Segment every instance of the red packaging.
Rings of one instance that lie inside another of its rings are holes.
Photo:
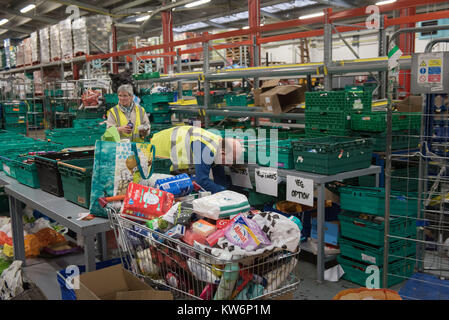
[[[128,218],[144,221],[151,220],[165,214],[174,204],[174,195],[170,193],[157,189],[141,185],[134,183],[130,183],[128,187],[124,202],[123,211],[121,215]]]
[[[219,230],[224,228],[232,221],[229,219],[218,219],[216,222],[216,226],[217,230]]]

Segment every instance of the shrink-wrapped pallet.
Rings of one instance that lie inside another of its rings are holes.
[[[24,65],[24,46],[23,42],[21,42],[17,45],[16,62],[16,67],[20,67]]]
[[[40,49],[41,55],[41,63],[46,63],[50,62],[50,40],[49,29],[50,28],[46,27],[44,28],[39,30]]]
[[[61,59],[61,44],[60,39],[59,24],[54,25],[50,26],[50,53],[51,61],[56,61]]]
[[[94,15],[96,16],[83,17],[74,20],[72,24],[73,36],[73,50],[75,56],[89,53],[91,54],[109,52],[109,41],[112,30],[112,21],[111,17],[102,15]]]
[[[34,93],[36,95],[43,95],[44,93],[44,88],[42,76],[42,71],[38,70],[33,72]]]
[[[30,34],[31,50],[31,59],[33,64],[41,62],[40,61],[40,48],[39,37],[38,32],[35,31]]]
[[[17,41],[8,38],[4,40],[5,56],[5,67],[8,68],[12,68],[16,67],[16,52],[17,48],[16,47]]]
[[[24,50],[24,65],[31,65],[32,63],[32,53],[31,42],[31,38],[27,38],[23,40]]]
[[[59,22],[60,43],[61,45],[61,54],[63,59],[70,58],[74,57],[73,56],[72,31],[71,20],[71,19],[66,19]]]

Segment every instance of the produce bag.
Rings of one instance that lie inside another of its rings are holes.
[[[90,213],[96,216],[103,217],[107,217],[107,212],[99,205],[98,198],[125,195],[131,182],[143,185],[148,185],[148,180],[152,174],[152,168],[151,164],[154,157],[155,150],[153,146],[147,143],[122,142],[118,143],[108,141],[97,141],[95,145],[95,154],[92,178],[91,196]]]
[[[192,202],[193,206],[193,210],[198,214],[205,217],[216,220],[229,217],[240,213],[249,211],[250,207],[247,197],[245,195],[232,191],[225,191],[219,192],[212,195],[193,200]]]
[[[129,183],[128,189],[126,195],[121,216],[128,218],[144,221],[148,221],[161,216],[168,212],[172,206],[174,201],[174,197],[173,194],[153,188],[134,183]]]

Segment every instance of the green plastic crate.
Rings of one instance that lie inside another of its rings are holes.
[[[148,104],[148,103],[142,105],[142,106],[147,113],[166,113],[170,112],[170,105],[167,103],[163,102],[161,103],[152,103]]]
[[[1,168],[3,172],[5,172],[6,175],[13,178],[16,178],[15,168],[14,164],[14,160],[17,156],[16,154],[10,153],[8,154],[2,154],[2,156],[0,158],[1,164]]]
[[[230,94],[225,94],[224,99],[225,97],[226,105],[229,106],[247,106],[254,103],[254,99],[245,94],[232,95]]]
[[[22,114],[27,113],[28,109],[28,106],[23,102],[19,102],[15,103],[4,103],[3,105],[3,109],[5,114]]]
[[[257,145],[257,164],[264,166],[269,166],[265,163],[262,163],[262,159],[260,157],[261,154],[265,155],[267,159],[270,159],[270,155],[274,152],[276,152],[278,156],[277,164],[270,164],[271,167],[275,167],[285,169],[293,169],[295,166],[293,158],[293,153],[291,144],[291,140],[287,139],[285,140],[279,140],[274,142],[268,140],[261,142],[259,141]],[[254,149],[251,150],[254,151]]]
[[[58,163],[58,169],[61,175],[61,179],[64,193],[64,198],[85,208],[89,208],[90,204],[92,174],[94,159],[92,158],[87,158],[83,159],[75,159]]]
[[[5,124],[26,124],[27,116],[26,118],[26,113],[21,114],[17,113],[13,114],[5,114],[4,120],[5,122]]]
[[[344,210],[360,212],[373,215],[384,216],[385,212],[385,189],[383,188],[357,187],[351,186],[339,188],[340,194],[341,209]],[[392,190],[390,196],[390,216],[417,216],[418,207],[417,206],[417,192],[411,192],[407,193]]]
[[[210,96],[210,105],[213,106],[221,106],[223,103],[224,105],[224,94],[222,93],[211,93]],[[197,103],[200,106],[204,106],[204,95],[202,94],[198,95],[197,93],[196,97]]]
[[[351,115],[351,130],[359,131],[385,132],[387,128],[387,111],[375,111],[375,112],[356,114]],[[421,122],[421,112],[392,112],[392,131],[403,130],[419,130]]]
[[[311,128],[310,126],[305,128],[305,134],[306,138],[315,138],[331,136],[351,136],[352,131],[349,129],[327,129]]]
[[[26,123],[19,123],[17,124],[4,124],[4,129],[11,132],[25,134],[27,130]]]
[[[392,142],[391,144],[392,150],[397,150],[414,149],[418,147],[420,140],[419,133],[415,132],[399,131],[392,131]],[[382,152],[386,150],[386,132],[362,132],[358,131],[356,132],[352,132],[350,135],[365,138],[372,138],[374,143],[373,146],[373,151],[377,151]]]
[[[371,273],[366,271],[371,264],[360,262],[350,258],[339,255],[336,260],[341,266],[345,272],[342,277],[344,279],[352,282],[358,284],[363,287],[367,286],[366,282]],[[393,286],[402,282],[408,278],[413,274],[416,261],[415,256],[411,256],[406,259],[402,259],[389,264],[388,268],[387,287]],[[379,286],[384,288],[383,281],[383,267],[379,267]]]
[[[391,189],[396,191],[409,192],[414,192],[418,191],[418,177],[419,167],[410,167],[409,169],[405,168],[400,169],[392,168],[391,179]],[[364,187],[375,187],[375,175],[368,175],[364,176],[358,177],[358,185]]]
[[[34,161],[34,157],[25,156],[23,157],[19,157],[14,160],[12,164],[14,166],[15,176],[16,180],[21,183],[30,187],[35,188],[40,188],[40,183],[38,177],[37,170]]]
[[[106,104],[110,104],[117,105],[119,101],[118,97],[119,96],[115,93],[111,94],[106,94],[104,95]]]
[[[373,246],[356,240],[340,237],[338,241],[340,249],[341,255],[362,262],[370,263],[377,266],[383,266],[384,252],[384,246]],[[397,240],[389,243],[389,249],[388,262],[391,263],[405,257],[416,254],[416,242],[412,239],[408,240]]]
[[[323,138],[312,138],[302,139],[292,142],[293,150],[293,159],[296,170],[328,175],[336,174],[342,172],[366,168],[371,165],[372,149],[372,141],[369,139],[354,139],[347,137],[340,137],[331,136]]]
[[[182,93],[183,96],[193,96],[193,90],[183,90]]]
[[[104,112],[93,108],[94,109],[85,109],[79,110],[81,109],[76,110],[76,118],[79,119],[89,119],[102,118],[104,114]]]
[[[158,113],[154,114],[151,114],[151,122],[154,123],[171,123],[171,113]]]
[[[344,111],[351,112],[370,111],[372,102],[372,90],[367,88],[349,87],[346,90],[330,91],[306,92],[305,97],[305,101],[306,111]]]
[[[170,168],[172,164],[171,160],[170,159],[158,158],[154,158],[152,164],[154,174],[155,173],[166,174],[170,174]]]

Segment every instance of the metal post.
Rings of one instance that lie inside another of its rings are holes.
[[[321,184],[317,184],[318,193],[317,200],[317,238],[318,242],[317,249],[317,282],[322,283],[324,279],[323,274],[324,276],[324,270],[325,266],[324,261],[324,257],[325,253],[324,248],[324,234],[325,212],[325,184],[319,183]]]
[[[203,42],[203,73],[205,74],[209,72],[209,58],[210,54],[209,49],[209,40],[207,39]],[[204,78],[204,108],[208,110],[210,103],[210,83],[208,78]],[[205,123],[206,128],[209,124],[209,119],[206,115],[204,119]],[[207,38],[207,33],[207,31],[205,34]]]
[[[381,15],[379,20],[379,24],[378,43],[379,41],[378,53],[379,57],[382,57],[387,55],[387,41],[388,43],[385,27],[385,16]],[[378,77],[380,80],[378,84],[378,98],[381,99],[385,99],[386,95],[386,89],[387,79],[385,78],[386,74],[386,73],[382,71],[378,73]]]
[[[176,58],[177,68],[177,72],[180,73],[182,72],[182,61],[179,47],[176,51]],[[178,81],[177,84],[178,90],[177,88],[178,95],[178,99],[181,99],[183,95],[182,92],[182,81]]]
[[[22,203],[17,199],[9,195],[9,201],[11,216],[11,221],[12,233],[13,245],[14,259],[23,261],[23,266],[25,266],[26,260],[26,256],[25,252],[23,231],[22,210]]]
[[[332,78],[331,74],[329,74],[327,70],[330,65],[331,65],[332,61],[332,27],[328,19],[328,12],[327,10],[325,14],[326,16],[326,22],[324,26],[324,61],[323,59],[324,65],[324,85],[325,91],[331,91],[332,89]]]
[[[134,54],[132,57],[132,61],[133,67],[132,65],[133,70],[133,74],[138,74],[139,72],[139,68],[137,58],[137,54]],[[134,44],[137,49],[138,47],[138,37],[134,37]]]

